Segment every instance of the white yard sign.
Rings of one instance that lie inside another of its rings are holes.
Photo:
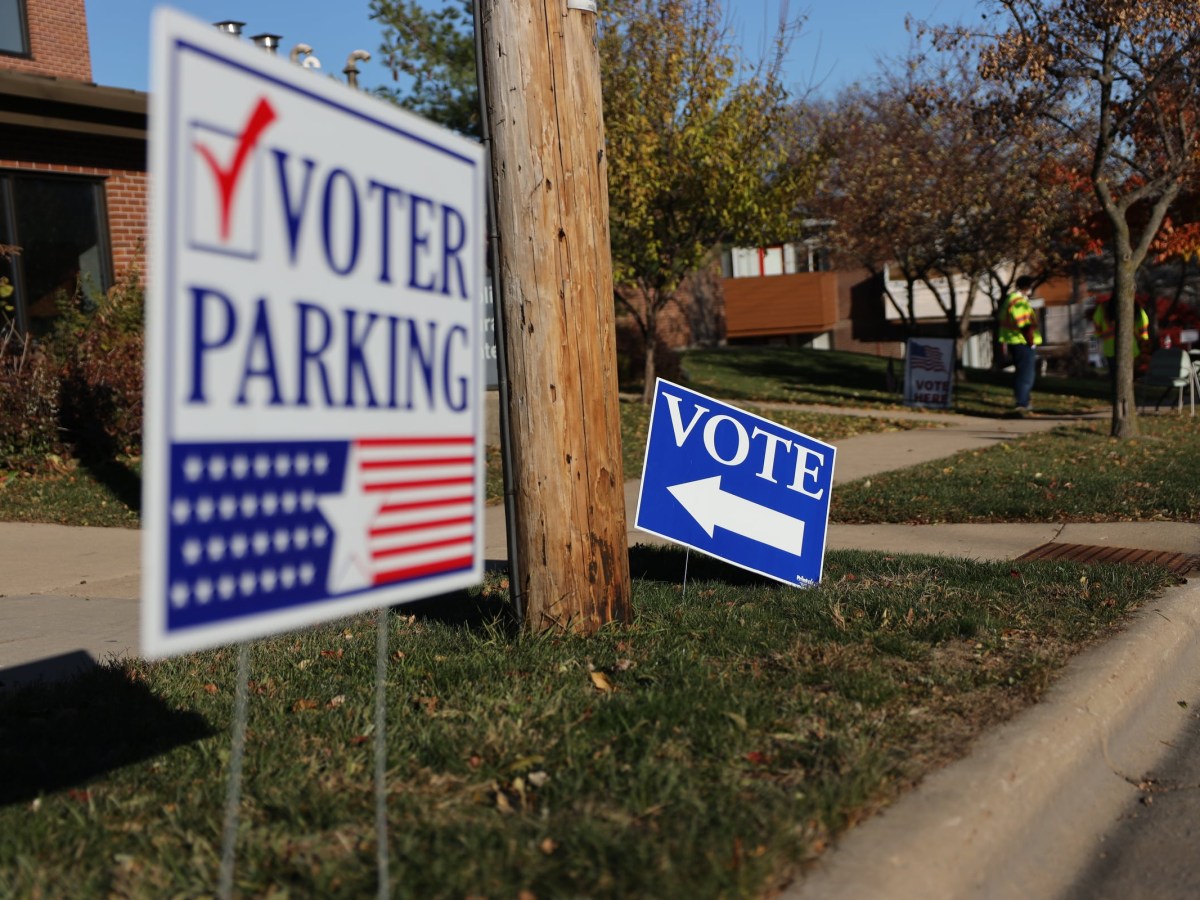
[[[317,73],[300,68],[173,11],[159,10],[154,23],[151,122],[152,236],[147,328],[142,647],[146,656],[162,656],[278,632],[387,604],[421,598],[477,583],[482,574],[482,365],[480,297],[483,291],[484,169],[481,147]]]
[[[928,338],[909,338],[906,347],[905,370],[905,405],[933,408],[951,408],[954,371],[954,343],[953,339]]]

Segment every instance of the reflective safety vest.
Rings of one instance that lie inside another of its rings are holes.
[[[1031,324],[1034,329],[1034,346],[1039,345],[1043,343],[1035,313],[1026,296],[1021,291],[1014,291],[1007,296],[1000,318],[999,339],[1000,343],[1023,345],[1027,343],[1022,329]]]
[[[1115,336],[1117,324],[1115,317],[1110,320],[1108,316],[1108,303],[1099,303],[1095,309],[1093,320],[1095,335],[1100,342],[1103,355],[1111,360],[1115,355]],[[1149,341],[1149,318],[1144,308],[1139,305],[1135,305],[1136,324],[1132,351],[1135,358],[1140,355],[1141,350],[1140,345]]]

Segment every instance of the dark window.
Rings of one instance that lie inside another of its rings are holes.
[[[28,55],[30,51],[26,25],[25,6],[24,0],[0,0],[0,53]]]
[[[0,176],[0,244],[17,248],[18,252],[0,260],[0,277],[6,277],[13,290],[6,298],[0,296],[0,313],[6,321],[15,320],[18,329],[40,336],[50,328],[60,301],[80,291],[85,297],[95,297],[109,289],[112,280],[101,183],[84,179],[9,174]]]

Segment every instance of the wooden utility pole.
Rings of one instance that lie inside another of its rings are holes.
[[[517,545],[527,626],[537,631],[558,627],[590,632],[609,621],[629,619],[630,586],[622,472],[604,134],[595,12],[568,8],[568,0],[481,0],[482,60],[495,201],[507,353]]]

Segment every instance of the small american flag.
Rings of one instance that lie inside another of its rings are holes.
[[[942,351],[934,346],[920,344],[914,341],[910,345],[910,367],[915,370],[917,369],[932,372],[946,372]]]

